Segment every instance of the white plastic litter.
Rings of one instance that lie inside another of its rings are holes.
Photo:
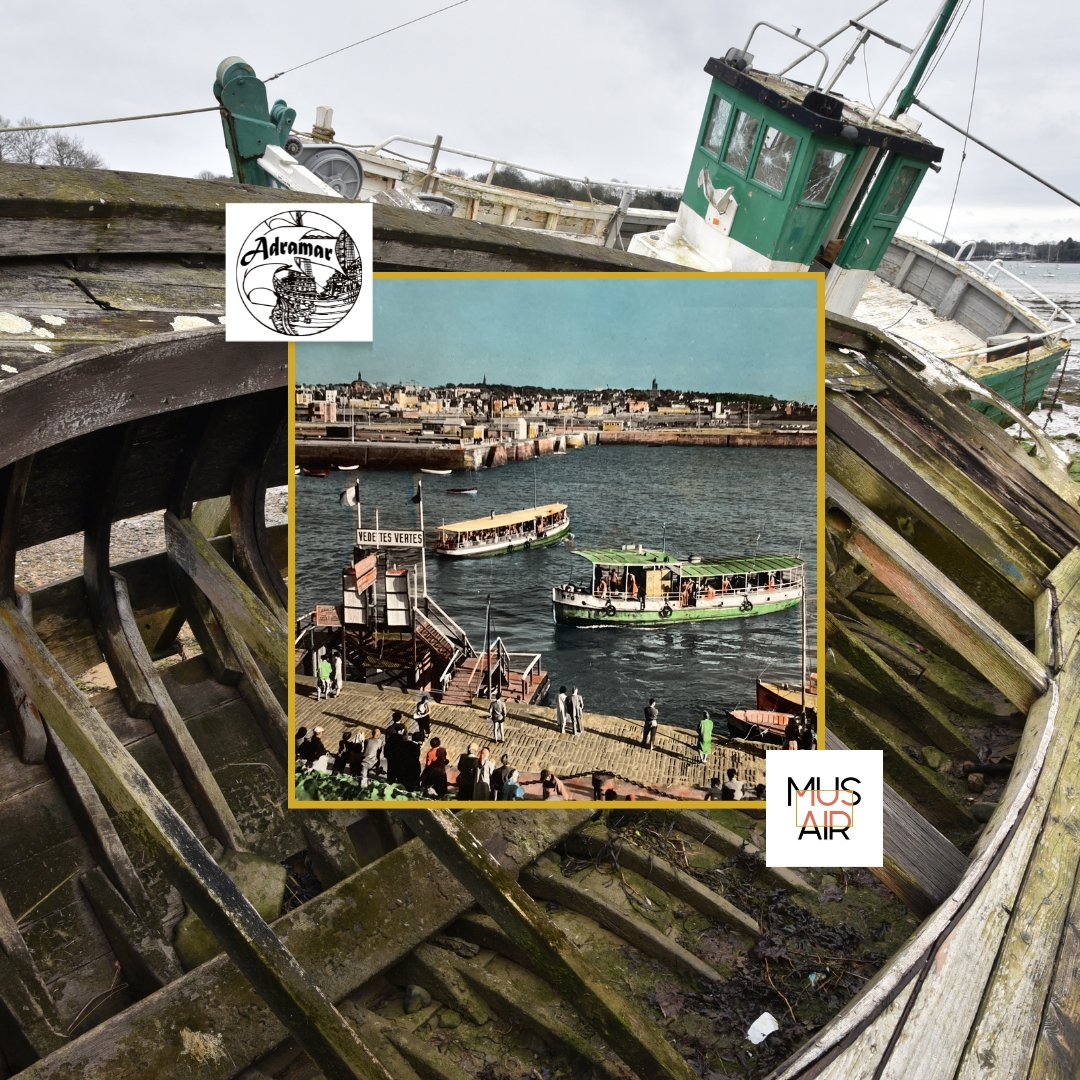
[[[747,1032],[747,1037],[749,1041],[756,1045],[760,1043],[770,1034],[779,1029],[779,1025],[775,1017],[770,1012],[764,1012],[756,1019]]]

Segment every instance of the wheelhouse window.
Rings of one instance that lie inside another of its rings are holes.
[[[882,205],[880,212],[883,216],[898,216],[916,179],[919,174],[919,170],[911,166],[903,166],[897,174]]]
[[[802,201],[823,205],[827,204],[837,181],[842,173],[848,155],[842,151],[820,147],[815,154],[802,195]]]
[[[736,114],[727,150],[724,159],[725,163],[740,173],[745,174],[749,161],[760,122],[758,118],[739,110]]]
[[[776,192],[782,191],[786,177],[791,165],[796,145],[796,138],[773,127],[767,127],[765,133],[753,173],[753,179]]]
[[[731,103],[720,96],[715,96],[712,101],[703,139],[703,146],[718,158],[732,109]]]

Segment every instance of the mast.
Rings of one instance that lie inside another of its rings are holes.
[[[417,474],[417,487],[419,514],[419,523],[421,535],[421,580],[422,594],[425,599],[427,598],[426,561],[426,542],[424,532],[423,498],[422,491],[422,478],[420,474]]]
[[[491,692],[491,674],[490,651],[490,597],[488,595],[486,609],[484,659],[486,670],[487,696],[490,700]]]
[[[917,86],[940,42],[959,0],[944,0],[935,22],[930,32],[923,50],[913,68],[908,82],[900,94],[890,116],[895,119],[910,108],[915,99]]]
[[[802,578],[800,596],[800,651],[801,673],[801,712],[805,718],[806,712],[806,687],[807,673],[806,650],[806,578],[805,563],[802,569]]]

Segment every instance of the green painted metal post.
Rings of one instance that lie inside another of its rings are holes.
[[[225,141],[229,152],[234,178],[242,183],[268,187],[274,186],[270,177],[257,162],[269,145],[284,146],[297,114],[280,98],[269,109],[265,84],[257,78],[253,68],[240,58],[227,57],[218,67],[213,92],[220,104]]]
[[[899,95],[891,117],[895,119],[910,108],[914,101],[918,84],[930,60],[935,53],[959,0],[945,0],[921,55],[916,62],[908,82]]]

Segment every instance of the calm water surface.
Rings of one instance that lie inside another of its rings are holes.
[[[447,477],[424,476],[424,512],[429,541],[439,524],[535,505],[550,502],[568,503],[575,546],[664,545],[675,554],[727,555],[757,552],[813,555],[815,546],[815,452],[805,449],[606,446]],[[650,694],[656,697],[663,721],[695,727],[702,707],[718,711],[753,704],[757,677],[799,683],[799,610],[662,629],[555,627],[551,613],[551,585],[587,579],[588,564],[562,544],[485,559],[457,560],[427,556],[428,593],[461,624],[478,650],[483,646],[486,603],[490,596],[492,635],[502,636],[511,652],[541,652],[555,692],[561,684],[578,685],[588,710],[639,718]],[[376,506],[383,528],[416,528],[412,473],[362,471],[358,473],[333,472],[325,479],[297,476],[297,611],[308,611],[318,602],[340,603],[340,569],[350,557],[356,511],[339,506],[338,493],[359,475],[365,526],[373,526]],[[445,488],[477,484],[476,497],[450,496]],[[815,656],[814,603],[807,610],[810,656]],[[811,595],[816,590],[816,567],[811,557],[808,572]]]

